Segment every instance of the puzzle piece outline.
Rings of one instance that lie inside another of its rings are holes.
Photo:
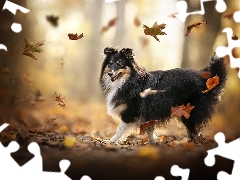
[[[217,179],[220,180],[227,180],[225,179],[231,180],[235,180],[239,179],[240,175],[240,170],[239,172],[240,166],[240,152],[239,154],[240,146],[240,138],[238,138],[228,143],[225,143],[225,136],[221,131],[214,136],[215,141],[218,143],[218,147],[212,149],[207,151],[208,154],[207,155],[204,160],[204,163],[208,166],[213,166],[215,163],[215,155],[218,155],[228,159],[230,159],[234,161],[232,172],[230,175],[227,173],[223,171],[220,171],[217,176]]]
[[[181,22],[185,22],[186,18],[190,15],[194,15],[198,14],[202,15],[205,14],[204,2],[215,1],[217,2],[215,7],[216,9],[219,13],[223,13],[226,9],[226,2],[225,4],[224,0],[200,0],[200,5],[201,9],[200,11],[196,11],[190,12],[187,13],[187,5],[186,1],[182,0],[181,0],[176,3],[176,7],[179,13],[174,16],[177,17]]]

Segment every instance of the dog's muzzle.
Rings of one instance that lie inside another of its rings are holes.
[[[108,74],[110,77],[112,82],[114,82],[117,78],[121,76],[122,72],[119,72],[109,71]]]

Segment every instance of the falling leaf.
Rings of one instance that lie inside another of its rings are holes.
[[[70,40],[76,40],[80,39],[84,37],[83,34],[83,33],[79,35],[76,34],[78,33],[74,34],[69,33],[68,36]]]
[[[42,49],[39,47],[45,44],[42,44],[45,42],[43,41],[35,42],[27,43],[29,42],[25,39],[24,38],[24,42],[22,55],[25,55],[30,57],[36,60],[38,59],[33,55],[33,52],[40,52],[38,53],[42,52]]]
[[[145,138],[141,140],[143,141],[141,143],[142,145],[146,143],[147,141],[148,143],[148,137]]]
[[[133,21],[134,25],[138,27],[139,25],[140,27],[141,23],[140,19],[136,16]]]
[[[73,147],[76,141],[76,138],[74,137],[67,136],[66,138],[65,136],[63,143],[65,147],[69,148]]]
[[[142,93],[141,91],[139,94],[142,98],[146,98],[144,97],[155,94],[159,92],[165,92],[165,90],[151,90],[151,88],[147,88],[149,89],[145,89]]]
[[[64,108],[66,107],[65,102],[66,102],[65,97],[61,94],[59,94],[59,95],[55,92],[53,96],[53,100],[59,105]]]
[[[48,119],[46,123],[48,124],[44,127],[46,128],[43,128],[43,132],[54,132],[56,127],[57,127],[57,123],[55,123],[55,120],[59,117],[56,117]]]
[[[64,59],[62,58],[60,63],[62,68],[63,71],[64,65]]]
[[[211,77],[211,72],[201,71],[200,74],[203,79],[209,79],[207,78]]]
[[[10,73],[10,69],[8,67],[4,65],[3,64],[0,68],[0,72],[6,74]]]
[[[234,12],[231,13],[222,15],[224,16],[223,17],[223,18],[232,19],[233,19],[233,16]]]
[[[219,78],[217,75],[212,78],[209,78],[206,82],[207,88],[208,89],[201,92],[204,93],[205,93],[209,91],[215,87],[215,86],[219,84]]]
[[[193,28],[198,26],[202,24],[207,24],[207,22],[206,21],[202,21],[202,22],[195,23],[188,26],[187,27],[187,34],[186,32],[185,36],[188,36],[191,31]]]
[[[238,36],[236,35],[232,37],[232,40],[238,40]]]
[[[116,17],[114,18],[109,21],[107,26],[102,27],[102,28],[100,32],[100,34],[102,34],[108,30],[110,28],[115,25],[118,19],[118,17]]]
[[[148,39],[144,37],[140,37],[140,40],[142,48],[144,48],[149,44],[149,40]]]
[[[45,99],[45,98],[40,91],[41,90],[37,90],[35,96],[35,101],[44,101]]]
[[[149,26],[143,25],[145,35],[149,35],[153,37],[158,41],[160,42],[158,38],[157,39],[157,35],[168,35],[164,32],[161,31],[165,28],[166,24],[162,24],[158,25],[156,21],[151,28],[147,27]]]
[[[22,74],[21,78],[23,82],[29,83],[30,84],[34,82],[34,80],[31,76],[30,78],[30,75],[25,73],[23,74]]]
[[[190,104],[189,102],[186,106],[182,105],[183,106],[179,106],[171,107],[171,116],[176,115],[177,115],[178,119],[179,118],[182,116],[184,116],[187,120],[190,116],[190,114],[191,110],[196,106],[190,106]]]
[[[58,16],[51,15],[47,15],[49,16],[46,16],[47,21],[53,26],[56,27],[58,26],[58,22],[59,18]]]
[[[138,134],[143,135],[145,133],[149,126],[150,127],[154,125],[159,121],[157,120],[153,120],[148,122],[147,122],[140,125],[140,133]]]
[[[176,18],[176,15],[179,13],[173,13],[169,15],[169,17],[174,18]]]

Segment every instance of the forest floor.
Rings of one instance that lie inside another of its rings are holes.
[[[190,168],[190,174],[189,179],[216,179],[217,173],[221,170],[231,173],[233,162],[216,155],[216,163],[213,167],[209,167],[204,164],[204,159],[207,154],[207,150],[218,146],[213,138],[213,134],[201,135],[193,142],[189,142],[185,133],[174,133],[179,130],[177,126],[170,127],[171,131],[162,131],[156,134],[156,144],[151,146],[148,142],[147,135],[132,135],[125,140],[117,144],[102,143],[102,140],[110,138],[114,133],[118,124],[113,122],[106,114],[105,108],[94,105],[85,109],[86,105],[81,107],[81,112],[77,111],[73,108],[62,110],[55,106],[47,106],[39,104],[31,107],[25,106],[12,108],[10,112],[6,112],[0,117],[11,124],[0,134],[1,142],[6,147],[12,139],[16,141],[20,144],[20,148],[17,152],[12,153],[12,157],[21,165],[29,161],[33,156],[27,149],[30,142],[37,142],[40,147],[41,153],[43,160],[43,170],[60,172],[59,163],[62,159],[66,159],[70,160],[71,164],[66,173],[71,179],[79,179],[84,175],[88,175],[94,180],[105,180],[109,179],[120,180],[126,180],[130,179],[135,180],[153,180],[157,176],[162,176],[167,180],[173,179],[180,180],[181,177],[172,176],[170,172],[172,165],[175,164],[182,168]],[[233,137],[227,141],[237,138]]]

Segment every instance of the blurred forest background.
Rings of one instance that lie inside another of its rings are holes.
[[[29,13],[25,14],[18,11],[16,16],[5,10],[0,13],[0,43],[7,45],[8,51],[0,50],[0,123],[8,122],[13,126],[19,128],[24,124],[33,128],[42,128],[48,119],[58,117],[57,121],[60,131],[83,131],[94,132],[98,131],[113,134],[118,123],[107,117],[105,103],[98,83],[101,64],[103,60],[102,50],[108,46],[128,47],[133,49],[138,64],[149,70],[155,70],[160,69],[165,70],[179,67],[196,69],[200,70],[207,66],[217,47],[221,45],[227,46],[226,34],[221,31],[226,27],[231,27],[236,35],[240,37],[240,25],[234,22],[232,14],[240,9],[240,2],[235,0],[226,0],[227,10],[223,13],[218,13],[215,8],[216,1],[204,2],[205,15],[189,15],[184,24],[172,15],[177,13],[176,4],[177,0],[121,0],[114,2],[109,2],[102,0],[70,0],[66,1],[52,0],[13,0],[13,2],[29,9]],[[240,80],[237,75],[237,70],[229,68],[229,80],[217,112],[209,126],[203,131],[210,136],[221,130],[231,136],[240,136]],[[41,53],[34,53],[38,61],[22,54],[24,38],[31,42],[45,41]],[[159,36],[160,42],[156,41],[153,37],[144,35],[143,24],[150,27],[156,22],[160,24],[165,23],[167,27],[163,30],[167,35]],[[53,97],[55,92],[63,95],[66,99],[66,107],[62,108],[54,102]],[[188,4],[188,12],[200,10],[200,0],[186,0]],[[189,36],[185,36],[187,26],[204,20],[208,23],[193,29]],[[68,33],[83,33],[84,37],[76,41],[68,40]],[[15,33],[10,29],[13,22],[21,23],[23,30],[19,33]],[[108,25],[109,21],[117,17],[116,24],[103,33],[100,33],[102,28]],[[58,16],[58,25],[54,26],[47,20],[47,16]],[[240,57],[240,50],[236,48],[232,51],[235,57]],[[180,133],[186,133],[185,129],[179,128]],[[228,56],[224,58],[229,62]],[[4,1],[0,5],[3,7]]]

